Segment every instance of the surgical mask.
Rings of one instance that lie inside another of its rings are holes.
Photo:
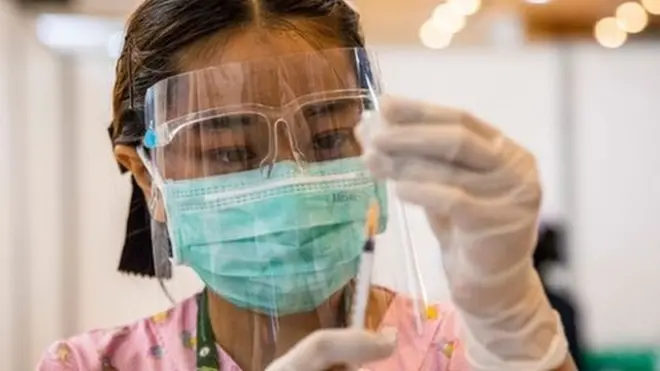
[[[380,210],[387,210],[385,186],[374,181],[365,170],[360,159],[356,157],[308,164],[303,173],[295,162],[278,162],[272,169],[268,181],[264,183],[263,172],[256,170],[191,180],[168,181],[160,186],[165,205],[169,233],[175,259],[191,267],[212,290],[238,307],[268,314],[283,315],[311,311],[348,283],[356,275],[362,246],[365,240],[365,219],[370,203],[376,201],[381,204]],[[387,221],[384,213],[380,218],[382,231]]]

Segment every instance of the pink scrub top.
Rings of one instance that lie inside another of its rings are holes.
[[[108,330],[95,330],[53,344],[47,351],[37,367],[38,371],[188,371],[196,369],[196,343],[197,301],[194,295],[167,311],[126,326]],[[462,345],[458,338],[458,322],[456,314],[449,306],[437,305],[432,308],[437,315],[424,323],[423,335],[419,335],[413,318],[411,300],[398,294],[392,301],[381,323],[380,327],[394,327],[398,329],[398,345],[394,354],[386,359],[364,366],[363,370],[372,371],[470,371],[464,356]],[[242,371],[225,351],[218,349],[222,371]]]

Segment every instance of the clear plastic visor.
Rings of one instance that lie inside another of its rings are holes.
[[[296,54],[285,57],[228,64],[175,76],[158,83],[147,92],[146,107],[148,130],[144,142],[151,148],[154,165],[165,180],[193,179],[258,169],[271,171],[275,162],[291,160],[302,166],[306,164],[360,156],[361,149],[352,131],[364,115],[375,109],[379,89],[378,74],[370,60],[370,54],[362,49],[331,49],[304,54]]]

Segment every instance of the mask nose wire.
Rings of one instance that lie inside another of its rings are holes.
[[[279,148],[279,126],[283,125],[287,136],[289,147],[291,151],[294,162],[295,161],[299,171],[303,171],[306,167],[306,160],[304,155],[299,146],[298,141],[293,131],[290,123],[286,119],[280,118],[272,125],[272,140],[269,141],[269,147],[267,156],[260,162],[260,167],[262,174],[266,171],[265,177],[270,177],[275,163],[277,160]]]
[[[275,129],[277,133],[277,128],[278,124],[284,125],[288,138],[289,146],[294,160],[298,166],[299,170],[303,171],[306,166],[306,160],[304,155],[299,146],[298,141],[290,122],[284,119],[279,119],[275,124]]]
[[[268,131],[269,135],[268,144],[268,151],[266,155],[260,162],[259,167],[262,177],[266,178],[270,178],[273,168],[275,160],[277,157],[277,151],[278,135],[275,124],[271,126],[269,122],[268,126],[269,130]]]

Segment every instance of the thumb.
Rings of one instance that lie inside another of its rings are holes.
[[[392,328],[387,328],[378,333],[362,330],[353,329],[337,330],[330,332],[324,337],[319,339],[315,346],[318,352],[325,355],[323,357],[324,363],[323,368],[338,364],[358,365],[371,362],[385,358],[392,354],[396,346],[397,336],[396,329]]]

